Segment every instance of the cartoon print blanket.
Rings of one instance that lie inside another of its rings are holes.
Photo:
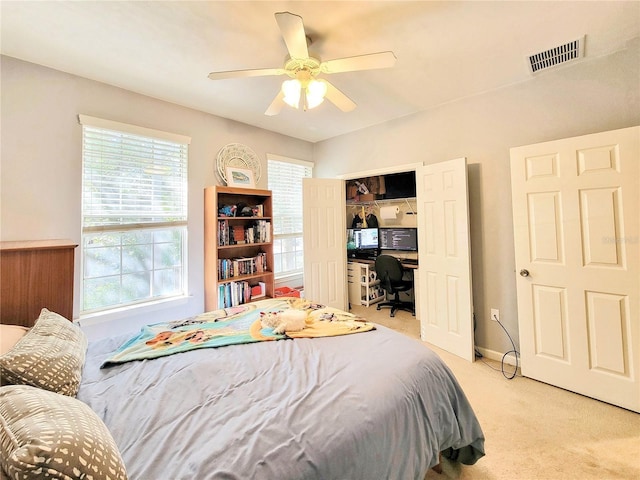
[[[310,338],[343,335],[375,330],[375,325],[347,312],[296,298],[280,297],[207,312],[187,319],[144,326],[138,335],[125,342],[115,353],[102,364],[101,368],[136,360],[151,359],[195,349],[207,348],[292,338]],[[260,312],[276,312],[291,308],[307,311],[306,328],[300,331],[283,334],[275,334],[272,328],[263,328],[260,319]]]

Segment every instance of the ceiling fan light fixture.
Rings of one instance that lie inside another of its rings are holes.
[[[284,102],[294,108],[298,109],[300,104],[300,100],[302,100],[304,110],[315,108],[323,102],[327,91],[327,86],[325,81],[312,79],[310,80],[305,79],[301,80],[297,78],[289,80],[283,82],[282,86],[282,90],[284,97]]]
[[[324,100],[327,90],[326,83],[320,80],[316,80],[314,79],[309,82],[306,89],[306,104],[309,109],[314,108],[321,104]]]
[[[284,95],[284,102],[292,107],[297,109],[299,105],[302,87],[300,82],[296,79],[292,79],[283,82],[282,87],[282,91]]]
[[[308,49],[309,39],[304,28],[302,17],[289,12],[276,12],[275,17],[289,55],[285,61],[283,68],[267,68],[212,72],[208,76],[212,81],[233,78],[287,75],[292,79],[284,82],[280,90],[264,113],[269,116],[277,115],[285,105],[298,109],[302,103],[302,110],[318,107],[326,98],[343,112],[350,112],[357,107],[352,100],[327,80],[316,80],[317,74],[330,74],[392,67],[397,59],[392,51],[387,51],[322,61],[309,55]]]

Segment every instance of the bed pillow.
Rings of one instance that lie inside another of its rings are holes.
[[[113,438],[102,420],[85,404],[77,399],[25,385],[0,386],[0,460],[2,469],[8,477],[24,480],[48,478],[61,479],[126,480],[127,474],[120,454]]]
[[[4,354],[12,348],[17,342],[21,338],[30,330],[26,327],[18,325],[12,325],[0,324],[0,355]]]
[[[6,353],[0,356],[0,376],[3,384],[21,384],[30,385],[70,396],[75,396],[78,390],[87,347],[87,341],[86,337],[79,327],[63,317],[44,308],[34,326]]]

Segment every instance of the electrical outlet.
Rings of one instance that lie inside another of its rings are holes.
[[[499,321],[500,318],[499,309],[495,309],[493,307],[490,311],[490,316],[491,320],[498,321]]]

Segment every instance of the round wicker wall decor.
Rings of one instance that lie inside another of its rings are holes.
[[[253,173],[256,184],[261,176],[261,164],[255,152],[250,147],[237,143],[232,143],[224,146],[218,153],[216,161],[216,167],[218,175],[227,183],[227,168],[228,166],[251,170]]]

